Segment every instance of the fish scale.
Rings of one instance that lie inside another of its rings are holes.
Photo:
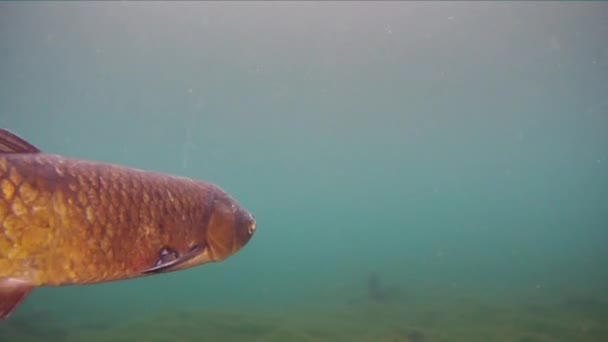
[[[56,286],[72,284],[83,284],[122,280],[156,273],[169,272],[210,262],[220,261],[235,253],[247,243],[255,230],[255,218],[218,186],[202,181],[106,163],[77,159],[40,152],[37,148],[8,131],[0,129],[0,319],[6,317],[35,286]],[[160,252],[168,250],[175,251],[175,258],[168,258]]]

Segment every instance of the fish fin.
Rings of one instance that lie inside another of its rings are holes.
[[[6,319],[25,298],[33,288],[33,285],[17,279],[9,278],[2,278],[0,281],[0,320]]]
[[[200,254],[203,248],[199,246],[195,246],[186,253],[171,260],[165,261],[161,260],[154,266],[141,272],[144,274],[150,274],[167,272],[178,265],[183,263],[187,261]]]
[[[38,148],[21,138],[15,134],[5,129],[0,128],[0,153],[37,153],[41,152]]]

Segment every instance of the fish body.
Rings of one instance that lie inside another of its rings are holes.
[[[6,317],[34,287],[85,284],[113,281],[178,270],[206,263],[224,260],[244,246],[255,232],[255,218],[221,188],[208,182],[141,170],[113,164],[90,161],[43,153],[33,146],[8,131],[0,130],[0,319]]]

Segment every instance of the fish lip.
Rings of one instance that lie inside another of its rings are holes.
[[[248,228],[248,232],[251,237],[256,231],[256,223],[255,219],[252,214],[253,222],[251,224]]]
[[[256,231],[257,225],[257,221],[255,217],[256,216],[251,213],[247,212],[248,215],[250,220],[250,224],[248,228],[248,234],[252,236]]]

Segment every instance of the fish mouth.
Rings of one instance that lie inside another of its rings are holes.
[[[256,225],[255,216],[254,218],[252,214],[253,221],[249,227],[248,230],[249,235],[251,235],[251,236],[255,233],[256,229]]]
[[[234,228],[234,238],[232,244],[232,252],[235,253],[246,245],[255,233],[257,226],[257,222],[254,216],[245,209],[242,208]]]

